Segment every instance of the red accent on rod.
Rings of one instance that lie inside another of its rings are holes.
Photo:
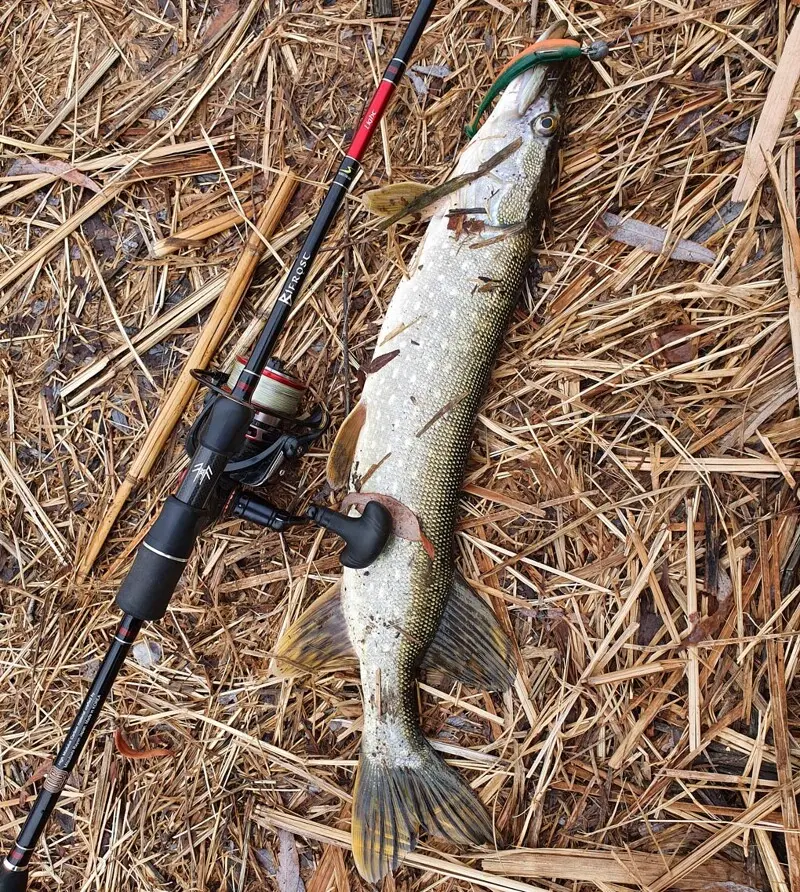
[[[371,138],[395,89],[395,84],[382,80],[375,93],[362,119],[346,154],[355,160],[359,162]]]

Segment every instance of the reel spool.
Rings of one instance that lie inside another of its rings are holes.
[[[294,420],[299,416],[301,403],[306,387],[299,379],[285,371],[281,362],[274,358],[269,360],[261,376],[252,399],[252,404],[257,410],[246,436],[249,441],[261,447],[274,442],[280,434],[282,422]],[[246,363],[244,357],[238,356],[227,382],[227,389],[233,389]]]
[[[248,430],[244,449],[227,463],[224,476],[238,484],[253,488],[260,487],[277,472],[286,459],[294,459],[303,454],[327,429],[330,417],[321,405],[312,406],[306,413],[301,413],[301,403],[307,387],[301,380],[287,372],[279,360],[271,358],[263,372],[250,404],[254,412],[253,419]],[[224,397],[230,395],[246,362],[242,357],[238,357],[230,374],[192,370],[192,376],[209,390],[202,410],[195,420],[186,438],[185,447],[188,454],[193,455],[216,394]]]

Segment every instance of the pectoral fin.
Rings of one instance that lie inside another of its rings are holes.
[[[460,575],[456,573],[448,601],[436,634],[423,659],[422,667],[440,669],[470,687],[490,691],[503,691],[509,688],[514,680],[516,669],[511,643],[488,604],[474,592]]]
[[[335,490],[344,488],[348,485],[350,472],[354,458],[360,432],[366,420],[366,405],[363,401],[359,401],[342,423],[338,431],[328,457],[326,469],[327,483]]]
[[[356,659],[349,637],[341,605],[340,588],[337,584],[328,592],[319,598],[289,627],[280,640],[275,654],[283,674],[289,676],[302,671],[314,672],[350,668]]]
[[[371,213],[382,216],[391,216],[405,209],[414,201],[429,191],[431,187],[415,182],[406,181],[387,185],[363,193],[362,199],[365,206]]]

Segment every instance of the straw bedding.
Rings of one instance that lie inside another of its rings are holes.
[[[463,125],[503,63],[555,17],[564,15],[583,38],[615,41],[609,59],[577,69],[561,168],[538,264],[513,321],[478,424],[463,494],[456,546],[460,566],[515,634],[522,668],[513,692],[497,697],[462,689],[430,673],[421,689],[425,731],[469,779],[508,845],[500,854],[456,852],[428,839],[386,889],[707,890],[800,890],[797,790],[798,532],[798,239],[794,201],[798,30],[796,5],[785,0],[601,0],[467,0],[439,7],[287,335],[279,352],[340,421],[357,396],[384,309],[422,230],[414,221],[382,233],[358,197],[368,187],[405,180],[439,184],[464,141]],[[133,551],[185,463],[180,447],[196,398],[152,472],[129,501],[90,573],[77,566],[207,317],[214,283],[233,266],[250,229],[241,223],[158,250],[161,240],[236,210],[251,218],[280,171],[290,167],[302,181],[216,360],[222,366],[247,342],[251,317],[262,313],[407,17],[377,20],[363,3],[324,2],[8,0],[0,10],[0,491],[0,837],[9,844],[115,626],[112,597]],[[73,776],[35,864],[39,888],[225,890],[361,888],[345,849],[361,707],[354,678],[343,671],[292,682],[275,677],[271,651],[283,627],[339,577],[334,541],[311,530],[276,536],[227,519],[204,536],[163,625],[147,627]],[[293,508],[322,493],[329,436],[273,486],[276,501]]]

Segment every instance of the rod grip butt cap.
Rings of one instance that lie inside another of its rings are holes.
[[[26,892],[28,881],[28,870],[18,871],[13,871],[3,866],[0,869],[0,892]]]

